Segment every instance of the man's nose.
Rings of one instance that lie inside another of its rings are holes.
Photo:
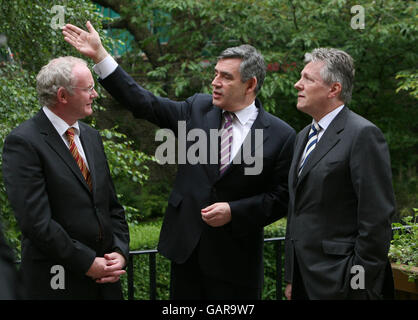
[[[220,87],[221,85],[221,83],[218,76],[215,76],[212,82],[212,86],[216,87]]]
[[[294,88],[298,90],[298,91],[302,90],[301,80],[299,80],[294,84]]]
[[[94,88],[93,89],[91,93],[91,94],[93,98],[93,99],[98,97],[98,94]]]

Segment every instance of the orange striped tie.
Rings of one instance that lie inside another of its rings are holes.
[[[89,171],[85,163],[79,153],[76,145],[74,141],[74,137],[75,133],[74,132],[74,128],[70,128],[66,131],[66,135],[68,139],[69,143],[69,149],[72,155],[76,161],[80,169],[82,174],[86,181],[90,189],[91,192],[92,189],[92,185],[91,176]]]

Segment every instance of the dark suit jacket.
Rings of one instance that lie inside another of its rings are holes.
[[[0,300],[12,300],[20,298],[20,283],[18,279],[18,275],[15,263],[15,259],[11,249],[9,248],[3,235],[1,224],[0,225]]]
[[[391,218],[395,211],[395,203],[391,178],[391,168],[388,148],[382,133],[375,125],[344,107],[329,126],[308,159],[299,178],[297,176],[297,168],[307,141],[309,125],[297,135],[294,156],[289,175],[289,189],[290,197],[286,241],[286,264],[285,279],[289,282],[301,280],[293,278],[295,254],[309,299],[344,299],[359,292],[351,290],[350,282],[358,272],[351,273],[351,269],[355,264],[364,267],[365,288],[369,298],[380,298],[384,293],[383,288],[389,287],[392,280],[387,256],[391,238]]]
[[[263,110],[260,102],[256,99],[256,105],[259,109],[259,114],[250,131],[252,138],[251,154],[262,146],[263,171],[258,175],[245,175],[244,170],[247,165],[242,160],[240,164],[232,164],[223,175],[219,177],[219,165],[211,163],[208,158],[208,164],[179,164],[177,174],[169,200],[160,235],[158,251],[176,263],[184,263],[197,247],[199,260],[203,272],[209,276],[250,287],[260,287],[262,283],[263,267],[262,255],[263,251],[263,227],[284,216],[287,211],[288,199],[287,180],[295,134],[294,130],[284,122]],[[219,129],[221,125],[221,109],[212,105],[212,96],[205,94],[197,94],[180,103],[155,96],[136,84],[137,83],[119,67],[101,82],[111,95],[133,112],[134,116],[146,119],[162,128],[167,128],[178,134],[178,121],[186,121],[187,133],[196,128],[204,130],[208,141],[210,129]],[[201,209],[216,202],[229,202],[232,214],[232,221],[221,227],[210,227],[201,219]],[[255,146],[254,129],[262,129],[264,140]],[[187,149],[196,142],[187,141]],[[185,137],[179,137],[179,142],[184,143]]]
[[[8,196],[22,232],[22,257],[21,270],[28,299],[57,299],[121,298],[120,283],[99,285],[85,275],[95,258],[118,249],[127,257],[129,253],[129,233],[123,210],[116,197],[100,135],[97,131],[79,121],[80,137],[89,165],[94,190],[90,191],[72,155],[42,110],[31,119],[23,123],[9,134],[5,141],[3,153],[3,174]],[[51,268],[55,265],[61,265],[65,272],[65,289],[52,290],[50,282],[55,273],[51,273]]]

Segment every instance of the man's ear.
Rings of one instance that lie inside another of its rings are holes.
[[[341,93],[342,87],[341,83],[337,82],[334,82],[330,87],[329,93],[328,94],[328,98],[332,98],[339,97]]]
[[[62,103],[66,103],[68,102],[68,98],[69,94],[67,90],[63,87],[60,87],[57,92],[56,96],[57,98],[57,102]]]
[[[246,88],[247,93],[254,93],[255,95],[255,92],[257,84],[257,78],[255,77],[250,78],[252,79],[247,80],[247,90]]]

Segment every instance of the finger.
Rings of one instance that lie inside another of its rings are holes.
[[[79,33],[78,35],[77,33],[70,30],[63,30],[64,37],[65,36],[66,36],[74,40],[78,38],[79,37]]]
[[[202,212],[201,214],[202,218],[206,221],[213,219],[216,215],[216,213],[212,211],[207,213]]]
[[[96,280],[96,283],[102,283],[100,284],[107,283],[112,283],[117,282],[120,278],[117,276],[112,276],[108,277],[103,277],[99,279]]]
[[[104,267],[104,272],[107,274],[120,275],[125,274],[126,271],[121,269],[123,266],[119,263],[113,265]]]
[[[216,209],[216,203],[213,204],[202,209],[200,210],[203,212],[207,212],[214,209],[215,207]]]
[[[97,33],[97,32],[94,28],[90,22],[91,21],[87,21],[86,26],[90,33]]]
[[[64,30],[69,31],[69,30],[76,33],[76,34],[80,34],[85,31],[71,24],[66,24],[63,29]]]

